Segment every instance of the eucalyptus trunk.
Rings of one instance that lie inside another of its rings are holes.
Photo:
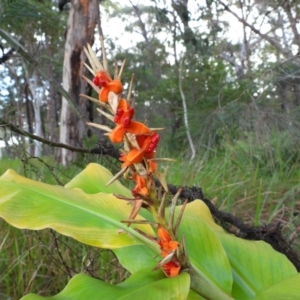
[[[30,77],[28,75],[28,80],[29,88],[31,92],[33,101],[32,99],[34,114],[34,134],[40,137],[44,136],[43,135],[42,131],[42,127],[41,108],[43,95],[41,91],[38,91],[39,86],[38,85],[38,75],[35,69],[33,71]],[[39,158],[42,154],[42,143],[36,140],[34,140],[34,156]]]
[[[84,101],[80,99],[79,94],[84,93],[87,85],[82,81],[81,77],[84,67],[82,62],[85,61],[85,55],[83,51],[83,47],[93,43],[95,26],[97,25],[99,0],[73,0],[68,21],[67,33],[65,47],[63,73],[63,78],[62,83],[65,90],[69,92],[74,105],[79,108],[80,112],[84,115],[86,110]],[[60,123],[60,142],[66,144],[78,147],[82,145],[82,142],[85,125],[84,121],[73,111],[69,102],[63,96]],[[61,157],[61,161],[63,165],[75,159],[76,153],[63,149],[62,148]]]

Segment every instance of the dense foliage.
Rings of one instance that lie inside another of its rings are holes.
[[[169,172],[168,180],[179,185],[201,185],[221,208],[240,214],[251,223],[269,222],[275,219],[284,222],[291,243],[296,243],[298,235],[299,153],[300,136],[299,109],[300,100],[299,63],[300,37],[297,25],[300,12],[300,5],[295,1],[224,1],[218,0],[201,2],[189,0],[173,0],[168,4],[161,0],[145,1],[100,1],[100,22],[95,29],[95,41],[93,48],[100,58],[99,32],[103,31],[109,64],[126,60],[126,67],[123,74],[124,96],[128,91],[131,74],[135,74],[135,83],[133,89],[136,116],[148,125],[167,128],[161,134],[160,154],[179,158],[173,170]],[[66,183],[90,161],[100,160],[116,172],[117,168],[115,161],[103,161],[103,157],[86,154],[90,148],[104,154],[103,149],[116,158],[105,136],[86,127],[84,122],[89,121],[105,124],[105,120],[97,113],[96,106],[83,99],[75,105],[69,90],[62,89],[65,43],[69,28],[67,21],[76,10],[78,1],[0,0],[0,156],[9,159],[21,158],[20,164],[10,160],[1,161],[3,171],[16,164],[16,168],[28,177],[61,185]],[[32,279],[40,273],[48,278],[47,268],[42,264],[36,269],[31,261],[39,261],[39,254],[19,256],[19,246],[14,230],[4,225],[0,235],[3,240],[0,249],[4,249],[4,269],[0,269],[0,280],[7,285],[4,294],[16,298],[28,292],[33,283],[15,261],[28,259],[28,266],[32,266]],[[66,97],[71,105],[69,110],[76,115],[75,122],[68,127],[68,145],[82,150],[71,166],[67,166],[66,173],[55,167],[63,155],[60,150],[61,136],[62,97]],[[61,247],[70,259],[68,263],[76,272],[66,267],[64,284],[52,291],[59,292],[66,283],[67,275],[89,269],[84,263],[72,266],[78,252],[83,251],[80,261],[84,262],[89,252],[81,245],[76,244],[74,252],[64,246],[64,238]],[[44,239],[52,245],[48,250],[54,261],[60,259],[53,249],[56,238],[51,236]],[[103,280],[124,281],[128,274],[123,270]],[[24,282],[17,291],[7,290],[12,278]],[[15,253],[11,262],[6,256],[13,243]],[[32,238],[23,237],[23,248],[27,249],[26,243],[33,245]],[[92,271],[93,276],[105,277],[105,272]],[[187,163],[193,155],[193,145],[196,152],[192,165]],[[85,93],[95,97],[95,93],[86,87]],[[50,278],[48,284],[42,283],[43,288],[51,286]],[[5,290],[1,282],[0,293]],[[110,253],[108,261],[114,256]]]

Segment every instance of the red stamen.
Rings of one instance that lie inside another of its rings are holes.
[[[100,82],[98,77],[94,77],[93,82],[95,85],[99,87],[100,86]]]
[[[132,119],[134,115],[134,111],[135,113],[134,108],[130,108],[128,111],[130,119]]]
[[[116,115],[114,117],[114,121],[115,123],[119,123],[120,122],[122,117],[124,113],[124,110],[122,109],[117,109]]]
[[[122,123],[123,127],[128,127],[131,121],[131,118],[128,116],[127,116],[122,119]]]
[[[157,133],[155,134],[151,137],[151,141],[149,143],[147,147],[146,152],[154,152],[160,139],[160,137]]]
[[[99,76],[95,76],[93,80],[93,82],[96,86],[101,87],[105,87],[107,84],[107,80],[104,76],[98,75]]]

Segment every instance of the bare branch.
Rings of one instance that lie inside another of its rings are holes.
[[[210,200],[205,197],[201,188],[195,186],[191,187],[178,187],[171,184],[168,184],[170,194],[175,195],[181,188],[180,199],[187,199],[189,203],[196,199],[202,200],[208,207],[215,220],[227,231],[241,238],[249,240],[262,240],[271,245],[276,250],[284,254],[294,265],[299,272],[300,270],[300,257],[287,241],[283,238],[281,230],[281,223],[279,222],[258,227],[253,227],[245,223],[236,216],[230,213],[219,210]]]
[[[221,0],[217,0],[224,8],[227,11],[237,18],[239,22],[240,22],[251,29],[251,30],[257,34],[272,45],[273,46],[286,57],[290,57],[293,55],[291,51],[288,49],[284,48],[277,42],[269,36],[260,32],[259,30],[247,22],[247,21],[240,17],[234,12]]]
[[[141,18],[141,13],[139,8],[137,7],[139,6],[134,5],[131,0],[128,1],[131,3],[131,4],[139,20],[141,31],[142,29],[142,34],[147,44],[149,44],[149,41],[145,25]]]
[[[230,63],[230,64],[234,66],[236,73],[238,77],[242,77],[240,76],[243,75],[243,67],[239,64],[238,64],[234,58],[234,57],[231,56],[225,53],[221,53],[220,55],[219,53],[219,57]]]
[[[289,48],[290,47],[288,43],[288,38],[287,40],[285,29],[283,16],[280,9],[277,9],[277,12],[278,18],[276,21],[270,14],[268,17],[272,24],[277,24],[279,25],[281,29],[282,35],[283,45],[284,43],[285,48]],[[276,36],[276,32],[274,32],[275,37]]]
[[[54,142],[28,132],[23,130],[16,126],[2,119],[0,119],[0,126],[3,126],[8,128],[12,131],[16,133],[34,140],[39,141],[50,146],[54,147],[63,148],[72,151],[82,153],[97,154],[108,155],[114,158],[119,159],[120,155],[119,150],[114,147],[114,146],[110,144],[104,145],[100,145],[98,144],[96,148],[90,149],[75,147],[66,144]]]
[[[294,35],[295,40],[298,46],[298,50],[300,51],[300,37],[299,33],[297,29],[296,22],[297,22],[295,18],[293,16],[291,10],[290,2],[289,0],[285,0],[282,6],[288,17],[290,24],[292,30]]]

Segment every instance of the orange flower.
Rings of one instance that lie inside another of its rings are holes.
[[[134,113],[134,109],[130,107],[129,103],[124,99],[120,99],[115,117],[114,118],[114,122],[118,125],[110,132],[109,137],[113,143],[119,143],[123,141],[124,136],[126,132],[131,133],[137,135],[149,134],[151,132],[149,128],[143,124],[139,122],[133,121],[132,120]]]
[[[170,261],[162,266],[163,271],[164,270],[168,277],[174,277],[178,275],[181,268],[181,266],[179,262]]]
[[[133,196],[136,198],[138,198],[138,194],[140,194],[146,196],[150,193],[149,192],[146,186],[146,180],[145,178],[141,176],[136,173],[135,172],[132,176],[133,179],[136,183],[136,185],[132,191]]]
[[[156,171],[157,167],[157,163],[153,161],[149,160],[148,161],[148,173],[151,174],[152,174]]]
[[[179,247],[179,243],[177,241],[173,241],[169,233],[163,226],[159,225],[158,230],[158,238],[159,236],[158,244],[160,245],[161,249],[161,255],[164,257],[168,256],[170,253],[175,251]]]
[[[158,230],[158,238],[159,236],[158,244],[160,245],[161,251],[161,255],[165,258],[166,258],[171,255],[171,259],[164,264],[163,265],[161,261],[161,266],[167,276],[172,277],[177,276],[179,273],[181,268],[181,264],[180,263],[174,255],[172,257],[172,253],[176,251],[178,249],[179,245],[178,241],[173,241],[170,234],[169,233],[162,225],[159,225]]]
[[[95,76],[93,80],[93,82],[96,86],[101,87],[101,89],[99,95],[99,100],[106,103],[108,100],[108,95],[110,91],[114,92],[115,94],[119,94],[122,92],[123,88],[122,83],[118,80],[112,80],[110,76],[107,72],[108,71],[102,70],[104,71],[98,71]]]
[[[140,147],[140,149],[134,148],[129,151],[127,155],[125,155],[121,156],[120,160],[124,162],[122,165],[122,168],[129,166],[136,163],[140,163],[145,158],[150,159],[154,158],[157,145],[159,141],[160,137],[156,132],[154,132],[150,135],[140,135],[136,136],[137,141]],[[156,168],[156,163],[152,162],[150,162],[150,168],[149,168],[151,172],[154,172]]]
[[[143,205],[144,200],[139,198],[139,194],[146,196],[150,195],[149,194],[149,192],[146,186],[146,179],[136,173],[135,172],[132,176],[132,178],[136,183],[136,185],[132,191],[132,195],[136,198],[133,202],[133,204],[132,211],[131,211],[129,219],[135,219],[136,216]]]

